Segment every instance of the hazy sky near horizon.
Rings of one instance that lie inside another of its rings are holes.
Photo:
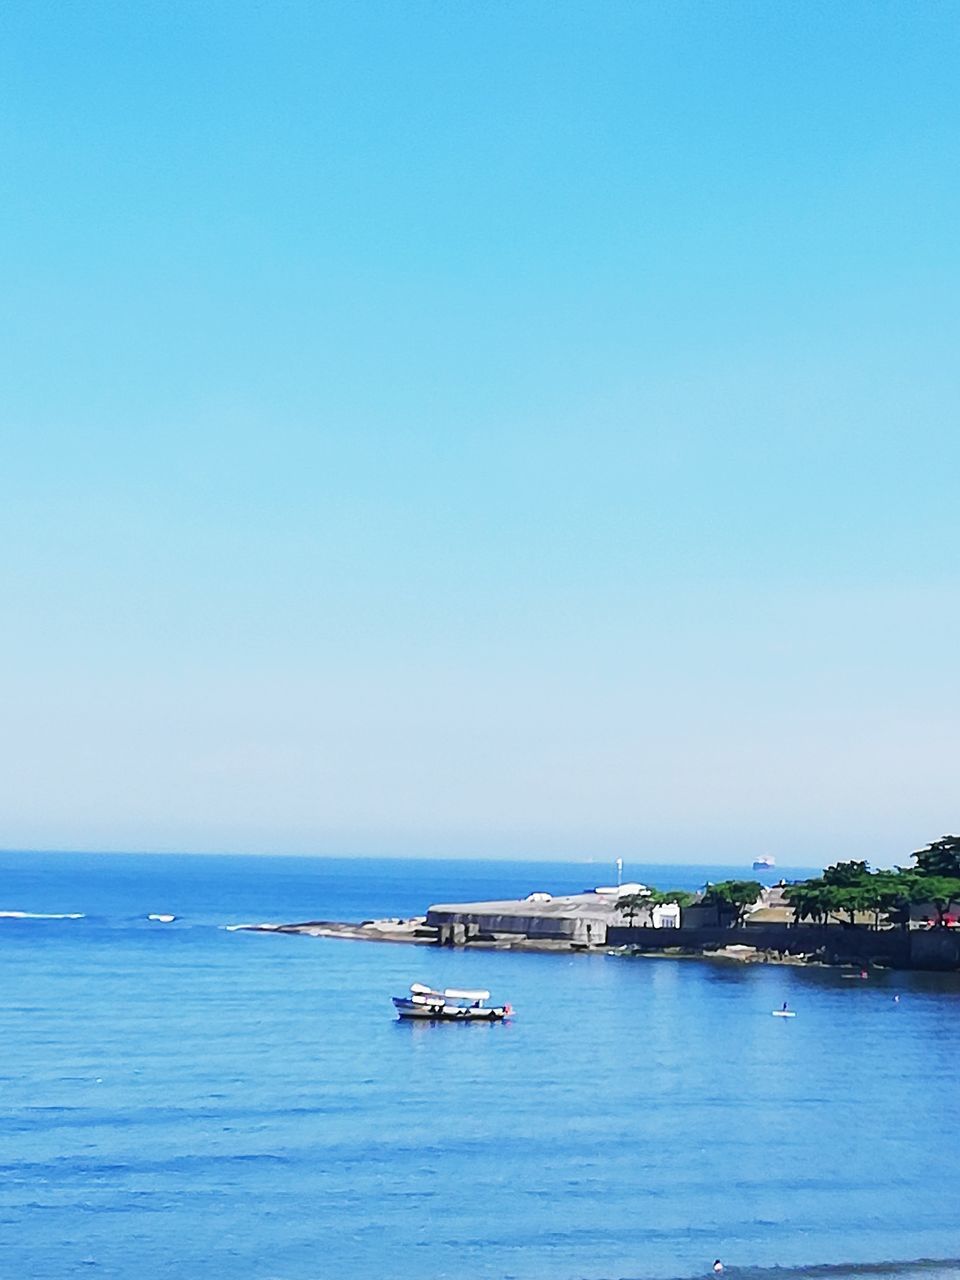
[[[507,0],[65,3],[36,0],[0,12],[3,331],[0,376],[0,846],[738,860],[764,852],[804,865],[851,854],[887,864],[960,823],[958,697],[958,182],[960,7],[957,3],[640,3]]]

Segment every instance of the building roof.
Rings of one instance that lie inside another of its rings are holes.
[[[505,916],[531,918],[561,918],[566,919],[577,917],[609,921],[618,916],[617,900],[613,897],[591,893],[574,895],[555,896],[546,901],[525,899],[518,899],[431,905],[428,910],[428,917],[435,917],[440,914],[467,916]]]

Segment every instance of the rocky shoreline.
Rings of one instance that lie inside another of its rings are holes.
[[[441,943],[438,929],[427,924],[425,916],[406,919],[385,919],[360,922],[310,921],[294,923],[267,923],[233,926],[237,931],[275,933],[382,943],[397,943],[425,946],[450,945]],[[587,947],[581,944],[570,944],[566,940],[547,938],[536,939],[514,934],[511,938],[471,938],[468,943],[453,944],[467,946],[472,950],[508,950],[570,953],[591,951],[601,954],[610,949],[603,946]]]

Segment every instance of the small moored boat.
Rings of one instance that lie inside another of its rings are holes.
[[[490,995],[489,991],[479,990],[447,989],[438,991],[419,983],[412,983],[409,996],[392,998],[399,1019],[414,1019],[444,1021],[501,1021],[511,1016],[512,1010],[509,1004],[499,1006],[487,1005]]]

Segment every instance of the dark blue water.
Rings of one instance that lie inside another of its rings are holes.
[[[930,1258],[929,1277],[955,1274],[958,1248],[960,984],[955,979],[890,974],[855,983],[827,970],[578,956],[452,951],[231,932],[221,926],[242,921],[411,915],[431,901],[577,889],[610,877],[608,867],[214,858],[4,856],[0,862],[0,910],[86,913],[79,921],[0,919],[2,1050],[0,1058],[0,1274],[4,1277],[248,1277],[281,1280],[327,1277],[659,1278],[703,1275],[718,1254],[738,1278],[837,1264],[837,1276]],[[496,1026],[409,1026],[393,1020],[389,997],[415,979],[442,985],[483,985],[518,1008],[516,1022]],[[626,869],[631,877],[683,886],[724,871]],[[790,1022],[769,1016],[786,999],[799,1015]],[[176,912],[175,925],[151,925],[148,912]]]

